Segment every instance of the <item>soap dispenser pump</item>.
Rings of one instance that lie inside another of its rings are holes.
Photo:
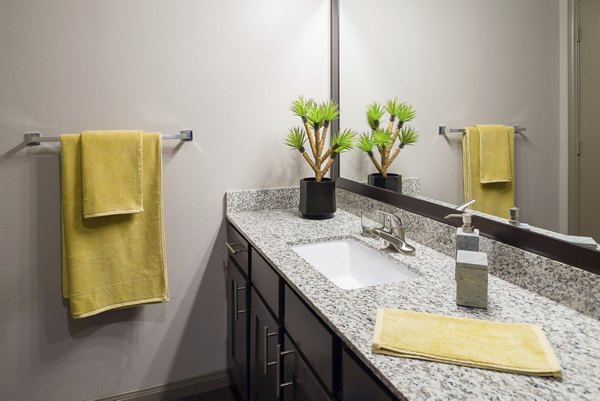
[[[520,214],[519,211],[521,210],[517,207],[513,207],[509,209],[509,216],[510,214],[509,224],[516,226],[523,229],[530,230],[531,228],[529,224],[522,223],[519,218]]]
[[[462,227],[457,228],[456,235],[456,251],[462,250],[478,252],[479,250],[479,230],[474,228],[472,221],[472,214],[467,212],[463,212],[462,214],[451,214],[444,217],[447,219],[453,217],[457,217],[462,218],[463,223]]]

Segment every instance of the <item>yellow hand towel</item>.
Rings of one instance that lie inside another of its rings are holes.
[[[512,129],[514,134],[514,128],[501,125],[475,125],[479,131],[480,143],[480,182],[483,184],[512,181],[512,159],[509,144],[509,129]]]
[[[143,192],[145,208],[144,213],[108,216],[84,219],[82,213],[81,138],[79,134],[61,136],[61,191],[63,296],[70,299],[71,313],[74,318],[83,318],[111,309],[147,303],[168,301],[168,295],[162,202],[162,180],[161,135],[156,134],[143,134]]]
[[[467,127],[465,133],[462,138],[463,154],[464,200],[476,199],[476,203],[470,208],[486,213],[505,218],[509,218],[509,209],[514,206],[514,168],[511,169],[511,181],[485,184],[481,184],[480,173],[480,131],[475,127]],[[514,165],[514,129],[507,126],[509,138],[509,150],[511,167]]]
[[[561,379],[561,367],[547,339],[539,327],[530,324],[516,323],[505,323],[392,309],[378,309],[372,348],[373,352],[388,355],[488,369],[507,372],[540,376],[553,376]]]
[[[143,170],[142,155],[143,150],[142,131],[84,131],[81,136],[82,178],[83,216],[87,218],[112,215],[138,213],[143,212],[142,179]]]

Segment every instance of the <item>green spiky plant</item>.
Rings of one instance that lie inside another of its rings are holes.
[[[418,140],[418,134],[416,130],[404,124],[413,119],[416,115],[416,110],[412,105],[404,103],[399,103],[396,98],[387,100],[384,106],[374,102],[367,106],[366,114],[367,122],[372,131],[364,133],[359,137],[357,147],[367,153],[375,167],[382,176],[386,177],[388,172],[388,168],[397,157],[401,150],[408,145],[414,145]],[[387,127],[383,129],[379,126],[386,111],[389,115]],[[377,159],[372,149],[375,148],[379,151],[380,160]],[[392,154],[392,150],[397,142],[397,146]],[[395,129],[393,124],[397,121]]]
[[[295,127],[290,129],[285,139],[285,144],[290,147],[299,151],[315,173],[315,181],[320,182],[330,168],[338,154],[353,148],[356,132],[346,129],[332,136],[329,148],[325,149],[326,139],[331,122],[339,117],[339,106],[332,101],[317,103],[312,99],[306,99],[300,96],[291,103],[290,110],[302,119],[303,127]],[[305,147],[307,139],[312,156],[311,157]]]

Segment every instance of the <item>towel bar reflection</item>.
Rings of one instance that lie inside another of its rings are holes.
[[[32,133],[26,133],[24,137],[27,146],[37,146],[41,144],[41,142],[60,142],[60,137],[44,137],[38,132],[34,132]],[[184,141],[193,141],[193,130],[181,130],[180,134],[170,135],[162,135],[162,140],[171,140],[178,139]]]
[[[466,130],[464,128],[460,129],[450,128],[450,129],[445,126],[439,126],[439,130],[438,134],[444,136],[445,136],[449,133],[465,133]],[[522,134],[527,130],[525,129],[527,128],[516,125],[513,126],[514,129],[516,134]]]

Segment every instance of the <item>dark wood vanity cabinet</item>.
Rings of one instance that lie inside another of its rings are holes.
[[[272,315],[267,307],[259,296],[254,288],[251,288],[250,338],[250,367],[249,372],[250,386],[250,401],[278,401],[279,371],[279,365],[276,353],[280,352],[279,347],[281,332],[280,324]]]
[[[389,401],[396,400],[371,372],[360,363],[350,350],[344,347],[341,340],[283,279],[277,272],[247,240],[228,223],[228,309],[228,356],[232,379],[244,401]]]
[[[228,303],[227,307],[228,313],[227,319],[228,325],[228,362],[232,379],[236,386],[243,401],[248,401],[248,356],[249,324],[248,313],[249,299],[248,294],[250,287],[248,278],[230,257],[227,266],[227,287]]]
[[[284,401],[326,401],[335,400],[335,398],[331,398],[325,390],[323,386],[321,386],[316,377],[311,371],[303,357],[296,347],[292,343],[289,336],[285,333],[282,350],[286,353],[282,356],[283,362],[283,382],[280,389]]]
[[[362,367],[360,363],[350,354],[349,350],[345,349],[342,354],[342,397],[343,401],[393,401],[397,398],[389,394],[389,391],[380,384],[372,377],[372,373]]]
[[[334,349],[334,336],[329,330],[295,293],[290,287],[285,286],[285,323],[286,331],[291,337],[302,351],[305,358],[324,384],[329,392],[334,393],[334,365],[333,361]]]

